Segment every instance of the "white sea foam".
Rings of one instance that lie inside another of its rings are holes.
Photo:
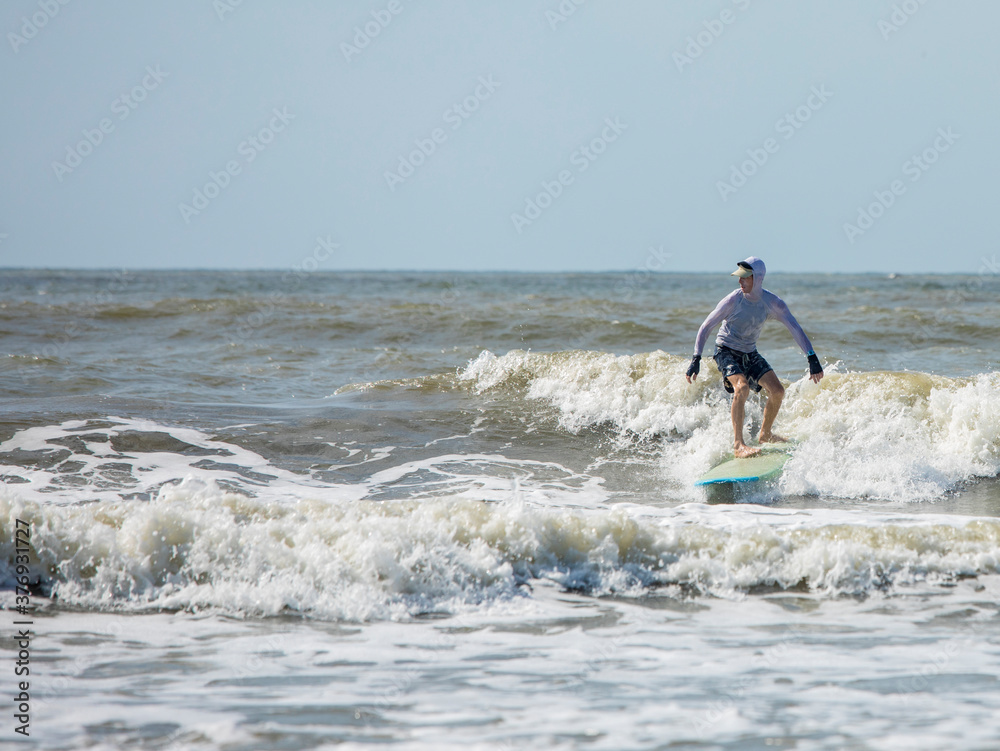
[[[485,350],[461,372],[460,379],[470,382],[479,393],[501,387],[525,387],[529,398],[544,400],[558,407],[561,427],[572,432],[597,424],[609,423],[622,430],[643,436],[658,434],[689,434],[709,422],[716,410],[703,398],[711,382],[710,375],[689,386],[683,377],[688,361],[660,352],[621,356],[604,353],[577,351],[549,353],[511,352],[499,357]]]
[[[653,587],[681,596],[703,593],[736,598],[759,587],[806,588],[825,595],[868,594],[914,584],[996,572],[1000,563],[1000,521],[925,515],[912,517],[842,511],[781,511],[759,507],[720,507],[692,504],[661,510],[625,505],[588,511],[543,507],[522,501],[490,502],[455,499],[380,502],[334,501],[317,494],[313,499],[248,498],[191,477],[180,484],[164,486],[155,499],[66,506],[20,501],[9,490],[0,495],[0,516],[8,542],[16,517],[32,524],[36,574],[60,601],[88,608],[134,611],[157,609],[206,610],[245,615],[275,615],[290,611],[333,620],[408,619],[425,612],[460,612],[527,607],[532,581],[550,580],[567,589],[591,593],[641,596]]]
[[[260,493],[289,500],[315,497],[321,491],[324,498],[337,501],[435,498],[442,495],[479,500],[503,500],[515,493],[533,502],[591,506],[606,500],[601,478],[575,472],[554,462],[526,459],[512,460],[500,454],[441,454],[405,461],[359,476],[356,471],[362,465],[391,462],[395,446],[373,447],[366,457],[359,449],[346,447],[346,461],[334,468],[356,470],[350,483],[336,483],[319,477],[319,472],[291,472],[253,451],[198,430],[121,417],[111,417],[100,421],[73,420],[57,425],[26,428],[0,444],[0,456],[8,460],[0,466],[0,473],[19,498],[45,504],[112,502],[133,497],[151,497],[186,478],[223,487],[251,497]],[[113,441],[125,434],[165,439],[172,449],[140,448],[118,451]],[[184,447],[201,449],[193,454]]]
[[[56,425],[32,427],[19,431],[0,445],[0,456],[9,456],[8,463],[0,465],[0,472],[21,497],[49,503],[77,503],[81,501],[115,501],[128,494],[154,494],[162,487],[188,477],[248,489],[272,485],[280,486],[289,494],[297,494],[295,489],[303,484],[302,476],[275,466],[262,456],[232,443],[223,442],[197,429],[163,425],[147,420],[111,416],[102,421],[72,420]],[[193,454],[172,450],[116,450],[112,442],[127,433],[161,435],[200,450]],[[27,454],[33,455],[37,461],[10,461]]]
[[[821,494],[828,497],[887,499],[897,501],[928,501],[939,497],[963,482],[1000,473],[1000,372],[958,379],[907,372],[839,373],[832,369],[818,386],[804,378],[789,385],[775,430],[800,443],[782,474],[781,491],[786,494]],[[663,468],[676,493],[692,498],[691,482],[728,452],[732,440],[728,409],[715,368],[706,367],[694,385],[685,381],[686,360],[659,352],[622,356],[589,352],[534,353],[513,351],[499,357],[486,350],[459,375],[479,393],[499,389],[523,389],[528,398],[541,400],[557,408],[561,426],[571,432],[606,423],[625,433],[646,437],[657,435],[673,439],[663,446]],[[748,428],[760,424],[763,403],[754,395],[747,404]]]
[[[791,433],[805,439],[785,469],[781,487],[789,493],[820,493],[850,498],[868,496],[906,501],[926,501],[936,499],[962,482],[981,477],[994,477],[1000,470],[1000,373],[953,379],[914,373],[865,373],[831,374],[820,387],[800,381],[789,390],[788,406],[784,417]]]
[[[319,474],[287,471],[253,452],[198,431],[123,418],[23,429],[0,446],[12,462],[4,471],[27,481],[0,489],[6,560],[13,560],[10,531],[17,517],[31,522],[40,582],[62,601],[85,607],[115,610],[171,609],[266,615],[294,612],[332,620],[408,619],[423,613],[526,607],[533,581],[549,580],[568,590],[641,596],[656,587],[678,596],[737,597],[761,587],[806,588],[825,595],[869,594],[917,583],[995,572],[1000,558],[1000,521],[936,515],[892,516],[876,512],[790,511],[689,504],[667,509],[623,504],[613,506],[600,478],[539,459],[512,459],[500,454],[448,454],[401,460],[344,484],[322,480]],[[958,379],[894,373],[830,374],[820,387],[804,381],[791,384],[781,418],[788,433],[801,441],[783,475],[781,492],[934,499],[963,480],[997,472],[997,374]],[[667,437],[660,445],[664,483],[681,494],[692,478],[725,451],[728,415],[711,374],[694,386],[683,381],[681,362],[661,353],[623,357],[582,353],[482,355],[461,376],[477,390],[515,389],[556,408],[567,432],[610,423],[624,434]],[[195,455],[144,443],[141,434],[185,442]],[[109,476],[115,464],[128,467],[125,480]],[[124,445],[153,446],[149,451],[115,450]]]

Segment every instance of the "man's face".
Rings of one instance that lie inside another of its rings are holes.
[[[739,277],[739,283],[742,290],[744,294],[748,294],[752,290],[753,282],[753,275],[746,277]]]

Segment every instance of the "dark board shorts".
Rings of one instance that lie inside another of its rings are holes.
[[[768,372],[773,370],[764,358],[755,350],[749,353],[740,352],[724,346],[718,346],[717,350],[713,357],[723,377],[726,390],[732,394],[733,389],[728,379],[730,375],[741,374],[745,376],[751,389],[758,393],[762,388],[758,381]]]

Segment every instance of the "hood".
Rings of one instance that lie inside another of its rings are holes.
[[[750,293],[744,295],[749,299],[755,301],[761,298],[763,290],[763,284],[766,273],[766,266],[762,259],[755,256],[751,256],[743,260],[753,268],[753,284]]]

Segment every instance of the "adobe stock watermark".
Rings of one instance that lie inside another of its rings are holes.
[[[100,120],[95,128],[82,130],[83,138],[75,144],[66,146],[66,155],[63,162],[53,161],[51,165],[57,179],[60,183],[102,145],[106,137],[115,131],[116,124],[109,116]],[[111,102],[110,110],[119,122],[126,120],[138,107],[169,75],[161,70],[159,65],[146,67],[146,75],[128,92],[122,94]]]
[[[753,671],[745,673],[727,689],[722,691],[722,696],[711,702],[708,709],[699,716],[692,715],[689,720],[693,730],[699,737],[704,738],[706,730],[710,729],[731,711],[745,702],[746,697],[760,682],[760,672],[770,670],[785,660],[791,647],[797,644],[799,636],[806,632],[797,623],[786,628],[786,634],[780,641],[754,653],[751,663]]]
[[[932,680],[949,670],[954,671],[961,670],[957,667],[951,667],[956,658],[963,657],[970,649],[980,653],[984,646],[990,642],[988,636],[984,639],[984,631],[990,626],[991,618],[973,620],[969,625],[969,635],[958,641],[951,639],[947,640],[942,647],[939,641],[936,652],[925,657],[917,673],[897,680],[895,693],[901,696],[905,705],[909,705],[915,694],[933,692]]]
[[[567,22],[571,16],[575,14],[579,7],[585,4],[586,0],[562,0],[555,10],[547,10],[545,14],[546,18],[552,30],[556,30],[559,25]]]
[[[245,653],[242,664],[236,666],[231,681],[245,681],[261,674],[265,668],[272,668],[285,654],[285,650],[291,637],[284,634],[267,637],[260,647]],[[146,742],[160,751],[187,751],[200,745],[205,739],[198,728],[183,725],[160,737],[152,736],[145,738]]]
[[[514,229],[521,235],[525,228],[541,217],[542,213],[548,208],[564,193],[565,189],[574,183],[576,177],[571,169],[563,169],[550,181],[542,180],[542,190],[533,197],[525,197],[524,202],[524,213],[513,212],[510,216]],[[572,152],[569,160],[571,165],[577,167],[576,174],[582,174],[606,151],[609,145],[618,139],[628,126],[620,122],[618,117],[607,117],[604,122],[605,126],[599,135],[579,147]]]
[[[284,288],[271,293],[256,310],[248,314],[239,321],[236,330],[237,336],[242,339],[249,339],[259,329],[274,319],[281,306],[303,282],[308,275],[318,270],[321,264],[329,259],[340,247],[329,234],[325,237],[317,236],[316,243],[311,252],[281,276],[281,282]]]
[[[241,6],[244,0],[213,0],[213,7],[220,21],[224,21],[226,17],[232,13]]]
[[[64,348],[84,333],[81,322],[97,318],[99,306],[112,304],[117,295],[125,290],[133,280],[131,272],[123,269],[112,274],[110,280],[89,301],[89,308],[64,327],[58,334],[50,337],[49,343],[33,349],[30,356],[36,360],[55,359],[59,358]],[[21,364],[18,370],[23,382],[26,383],[35,376],[27,364]]]
[[[907,192],[908,187],[903,180],[896,178],[883,190],[874,190],[873,195],[875,200],[865,206],[859,206],[857,210],[857,218],[854,223],[846,222],[843,227],[847,240],[853,245],[862,236],[871,229],[878,220],[883,217],[888,210],[895,205],[898,198]],[[910,184],[918,182],[943,153],[947,152],[961,136],[953,132],[950,126],[946,128],[939,128],[933,142],[919,154],[912,155],[901,167],[903,175],[909,177]]]
[[[618,325],[624,309],[622,306],[629,303],[634,295],[652,279],[654,274],[668,271],[672,254],[661,245],[649,247],[644,261],[615,283],[614,290],[617,300],[603,299],[591,306],[587,321],[574,329],[572,339],[560,340],[560,345],[563,349],[576,350],[596,344],[602,330],[606,330],[608,326]]]
[[[22,24],[19,30],[20,34],[13,32],[8,33],[8,39],[16,55],[20,48],[36,37],[45,26],[60,13],[61,7],[67,5],[71,0],[38,0],[39,10],[33,13],[30,17],[26,16],[22,17]]]
[[[953,310],[974,301],[977,296],[983,294],[988,280],[995,280],[1000,274],[1000,262],[996,253],[989,258],[985,256],[980,257],[980,264],[975,280],[957,286],[947,290],[943,304],[937,306],[931,320],[925,323],[918,323],[915,332],[908,337],[909,349],[895,351],[888,357],[892,368],[905,369],[917,369],[925,364],[925,355],[919,350],[940,335],[940,326],[947,321]]]
[[[410,341],[416,336],[420,336],[441,326],[441,317],[446,315],[462,298],[461,280],[458,276],[445,281],[448,285],[437,297],[436,301],[430,304],[430,307],[422,307],[412,313],[408,321],[408,326],[405,332],[405,341]],[[393,333],[398,343],[398,329],[394,329]]]
[[[878,29],[882,35],[883,39],[887,41],[891,35],[899,31],[910,19],[915,14],[919,11],[922,6],[926,4],[927,0],[905,0],[901,3],[897,3],[892,6],[892,12],[887,19],[880,19],[877,24]]]
[[[729,179],[716,181],[716,187],[723,201],[728,201],[729,196],[739,191],[781,148],[780,142],[774,137],[767,137],[759,147],[746,149],[749,158],[737,164],[731,164]],[[811,92],[807,99],[792,112],[788,112],[775,123],[774,128],[784,141],[790,140],[811,118],[814,112],[819,111],[832,96],[833,92],[828,91],[824,84],[812,87]]]
[[[408,664],[405,668],[401,667],[387,676],[387,681],[390,685],[381,691],[376,701],[355,705],[354,718],[364,723],[365,727],[371,727],[378,714],[383,714],[392,709],[396,701],[407,694],[414,688],[418,688],[426,682],[426,669],[418,664]],[[475,629],[477,625],[468,621],[468,616],[461,614],[454,614],[449,619],[451,631],[437,630],[434,639],[427,643],[426,649],[450,649],[459,644],[459,636],[455,633],[458,629],[469,628]]]
[[[672,253],[664,250],[663,244],[658,247],[650,246],[645,261],[633,271],[628,273],[625,278],[615,284],[615,292],[620,295],[625,302],[629,301],[635,292],[649,281],[654,273],[667,271],[668,263],[672,258]]]
[[[596,645],[586,651],[580,650],[573,650],[580,658],[583,674],[575,677],[577,683],[581,684],[593,674],[599,672],[606,667],[614,668],[614,661],[623,645],[627,647],[636,635],[636,630],[640,631],[650,626],[657,626],[661,623],[649,614],[640,611],[630,617],[629,630],[624,633],[619,633],[609,638],[601,638]]]
[[[443,127],[436,127],[424,138],[418,138],[414,141],[416,148],[405,155],[399,155],[396,170],[383,172],[386,182],[391,192],[395,191],[397,185],[402,184],[414,174],[416,170],[448,140],[449,134]],[[480,108],[483,103],[491,98],[500,84],[494,80],[492,75],[478,77],[478,84],[472,93],[459,102],[446,109],[442,116],[445,125],[448,125],[451,132],[457,131]]]
[[[385,8],[371,11],[372,20],[366,22],[354,28],[353,43],[341,42],[340,48],[348,63],[352,63],[352,58],[357,56],[370,45],[373,40],[380,35],[404,9],[401,0],[390,0]]]
[[[61,673],[54,678],[45,677],[40,680],[39,703],[43,705],[53,704],[57,706],[64,701],[75,680],[100,661],[106,660],[110,656],[102,653],[109,641],[121,639],[125,631],[123,625],[125,618],[116,615],[111,622],[97,629],[95,633],[97,637],[105,637],[97,645],[89,647],[85,654],[76,656],[70,662],[60,661]]]
[[[243,156],[243,163],[236,159],[229,160],[219,172],[209,171],[208,181],[200,187],[193,189],[191,203],[178,203],[178,209],[186,224],[190,224],[192,218],[200,215],[231,183],[233,178],[240,174],[245,166],[254,162],[260,154],[268,148],[278,134],[284,131],[295,115],[289,113],[287,107],[272,109],[272,116],[266,125],[240,142],[236,149],[238,155]]]
[[[693,65],[695,60],[701,57],[707,49],[713,45],[716,40],[720,38],[728,26],[734,23],[738,17],[732,9],[726,8],[721,11],[718,17],[703,22],[703,29],[694,34],[687,37],[683,53],[675,50],[672,57],[679,72],[683,72],[685,67]],[[740,11],[746,11],[750,6],[752,0],[731,0],[733,5]]]

